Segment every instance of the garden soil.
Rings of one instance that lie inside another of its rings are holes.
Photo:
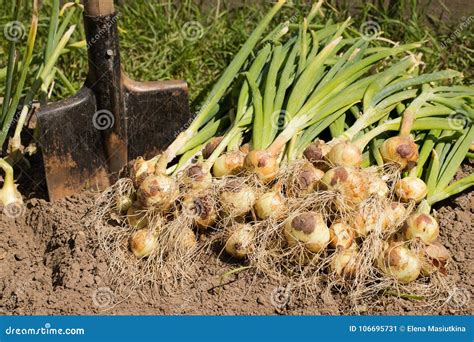
[[[38,315],[64,314],[177,315],[185,314],[198,315],[255,315],[284,314],[333,315],[353,313],[342,294],[322,288],[310,294],[297,294],[292,291],[284,292],[287,297],[281,306],[279,284],[260,278],[248,270],[222,277],[225,272],[239,266],[210,253],[198,259],[195,280],[181,288],[166,292],[152,287],[144,287],[125,296],[118,294],[116,285],[111,285],[108,271],[108,260],[98,245],[95,231],[88,225],[94,208],[95,193],[85,192],[79,195],[53,203],[46,202],[38,192],[25,202],[25,211],[20,218],[13,220],[1,215],[0,224],[0,314],[15,314]],[[441,242],[448,248],[453,258],[449,274],[462,297],[462,305],[448,303],[440,308],[427,307],[416,301],[389,296],[383,297],[376,305],[358,307],[357,312],[361,314],[473,314],[472,304],[474,255],[473,251],[474,191],[444,202],[436,207],[436,214],[441,226]],[[463,174],[472,173],[474,168],[472,163],[463,167]]]

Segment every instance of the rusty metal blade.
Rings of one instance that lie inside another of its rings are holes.
[[[54,200],[77,193],[80,189],[90,188],[105,189],[110,183],[107,173],[107,161],[102,141],[100,128],[96,128],[92,119],[96,110],[96,100],[92,91],[84,86],[76,95],[67,99],[43,106],[37,114],[40,132],[39,143],[42,150],[49,196],[50,200]]]
[[[188,93],[187,82],[181,81],[135,82],[123,74],[122,79],[124,89],[125,115],[127,124],[128,156],[129,161],[139,156],[150,157],[155,155],[168,145],[176,136],[190,121],[190,115],[188,99]]]

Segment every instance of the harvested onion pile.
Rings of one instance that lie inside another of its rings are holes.
[[[128,177],[120,180],[98,200],[97,225],[101,245],[111,256],[113,269],[118,277],[129,276],[136,286],[148,281],[179,280],[191,276],[190,268],[198,253],[211,245],[253,267],[262,274],[301,288],[314,287],[321,276],[345,288],[352,299],[366,298],[384,291],[407,291],[429,296],[431,285],[445,284],[449,254],[437,240],[440,227],[430,211],[433,204],[474,185],[473,175],[451,182],[472,145],[474,130],[472,126],[474,87],[446,86],[446,82],[463,75],[451,69],[423,75],[421,57],[408,51],[418,48],[418,44],[388,46],[380,37],[360,37],[348,31],[349,22],[334,24],[312,24],[321,9],[321,1],[315,4],[295,33],[288,22],[277,26],[264,40],[260,39],[272,18],[286,1],[280,0],[257,27],[213,88],[191,125],[161,154],[149,160],[137,159]],[[466,121],[451,120],[452,115],[464,113]]]

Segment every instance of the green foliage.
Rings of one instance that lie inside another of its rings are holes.
[[[212,7],[203,8],[190,0],[176,1],[157,0],[151,1],[136,0],[122,2],[116,6],[120,14],[119,27],[121,43],[122,62],[125,70],[136,80],[183,79],[189,82],[191,99],[199,101],[225,68],[258,22],[271,5],[263,0],[260,4],[241,1],[243,5],[232,6],[226,1],[216,1]],[[416,0],[390,0],[388,6],[383,6],[381,1],[373,0],[365,3],[363,7],[350,9],[354,21],[352,27],[357,31],[366,21],[375,21],[389,39],[405,43],[425,41],[421,50],[427,71],[451,68],[465,72],[465,84],[473,75],[473,59],[474,25],[464,22],[470,18],[452,20],[452,23],[427,15],[430,2],[422,5]],[[58,61],[58,67],[76,91],[82,85],[87,72],[86,50],[84,46],[64,55]],[[278,14],[275,22],[291,21],[296,24],[302,21],[302,13],[308,13],[312,1],[294,1]],[[40,11],[37,45],[42,46],[47,43],[51,0],[45,0]],[[330,6],[325,6],[326,20],[343,21],[349,16],[349,6],[343,1],[329,1]],[[3,38],[0,42],[0,94],[4,93],[5,69],[8,51],[7,43]],[[2,29],[11,17],[13,1],[9,0],[0,0],[0,25]],[[72,90],[65,80],[58,79],[52,94],[53,99],[69,96]],[[202,36],[197,39],[186,39],[186,24],[195,22],[202,26]],[[27,32],[31,13],[31,1],[24,0],[20,21],[24,24]],[[79,25],[71,40],[77,42],[84,39],[81,16],[77,14],[71,22]],[[321,23],[321,18],[316,17],[314,23]],[[37,49],[36,53],[41,53],[42,49]]]

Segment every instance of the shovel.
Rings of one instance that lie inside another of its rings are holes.
[[[43,106],[37,114],[40,133],[39,142],[42,152],[49,197],[52,201],[71,195],[88,188],[103,189],[113,183],[124,166],[130,161],[140,156],[149,157],[158,153],[165,146],[169,144],[190,118],[187,84],[183,81],[136,82],[127,77],[121,68],[117,24],[120,14],[115,12],[113,0],[84,0],[84,23],[87,43],[89,72],[85,83],[78,93],[69,98]]]

